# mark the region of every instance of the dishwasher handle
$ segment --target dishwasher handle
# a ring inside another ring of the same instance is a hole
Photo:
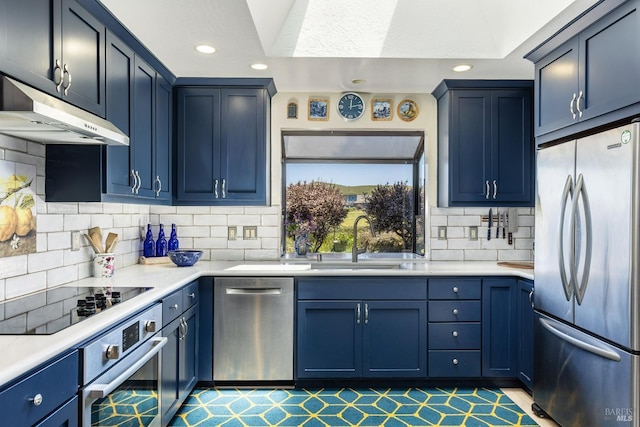
[[[282,295],[282,287],[228,287],[224,290],[227,295]]]

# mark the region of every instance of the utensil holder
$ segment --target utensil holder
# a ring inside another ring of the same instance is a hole
[[[94,255],[93,262],[93,277],[104,278],[112,277],[114,273],[115,267],[115,253],[100,253]]]

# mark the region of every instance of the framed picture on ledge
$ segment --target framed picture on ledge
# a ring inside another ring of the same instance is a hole
[[[309,98],[308,109],[308,120],[313,121],[327,121],[329,117],[329,99],[325,98]]]
[[[378,98],[376,99],[372,99],[371,104],[371,117],[373,121],[388,121],[392,120],[392,99],[382,99]]]

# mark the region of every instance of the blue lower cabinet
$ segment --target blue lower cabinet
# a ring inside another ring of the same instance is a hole
[[[297,316],[297,378],[393,378],[426,377],[426,301],[370,301],[358,300],[356,301],[299,301]]]
[[[518,300],[518,330],[519,334],[518,345],[518,377],[523,384],[531,390],[533,387],[533,375],[534,341],[533,337],[534,323],[534,313],[532,305],[533,289],[533,282],[526,280],[518,280],[519,289]]]
[[[503,377],[516,378],[518,368],[518,323],[517,319],[518,309],[518,285],[516,278],[500,278],[496,279],[483,279],[482,314],[482,377]]]
[[[33,426],[36,427],[77,427],[79,424],[79,416],[78,409],[79,401],[78,397],[74,397],[74,398],[55,411],[38,423]]]

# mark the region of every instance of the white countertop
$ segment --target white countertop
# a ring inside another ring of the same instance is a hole
[[[98,316],[94,316],[52,335],[0,335],[0,346],[3,350],[0,354],[0,386],[72,348],[130,316],[131,314],[144,308],[199,277],[244,276],[423,276],[513,276],[533,280],[533,270],[519,269],[499,266],[494,262],[445,262],[417,261],[402,264],[401,268],[377,269],[333,269],[313,270],[308,262],[290,261],[286,260],[282,262],[201,261],[193,267],[179,268],[172,264],[148,265],[137,265],[117,270],[112,278],[106,279],[89,278],[66,284],[64,286],[97,287],[102,286],[135,287],[153,287],[153,289],[111,308]],[[382,263],[384,261],[366,261],[371,264]],[[385,264],[392,263],[386,259]]]

